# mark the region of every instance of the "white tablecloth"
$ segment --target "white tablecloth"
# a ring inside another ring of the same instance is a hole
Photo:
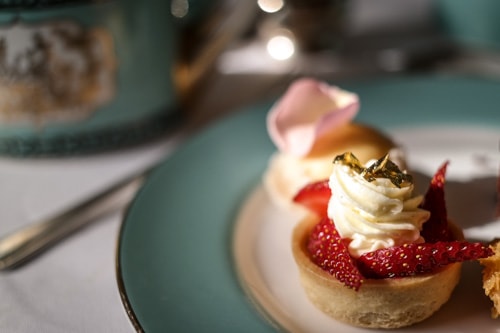
[[[15,270],[0,272],[0,332],[65,332],[134,332],[120,299],[115,272],[115,253],[119,228],[123,212],[118,212],[94,223],[79,231]],[[73,158],[35,159],[19,159],[0,158],[0,235],[5,234],[22,226],[49,216],[79,201],[103,187],[144,168],[172,152],[181,138],[175,137],[140,147],[112,153]]]

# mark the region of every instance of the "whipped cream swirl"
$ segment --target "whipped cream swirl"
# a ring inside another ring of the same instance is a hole
[[[332,194],[328,207],[328,216],[333,220],[340,235],[344,238],[348,238],[352,240],[349,245],[349,252],[354,257],[358,257],[364,253],[383,248],[400,245],[407,243],[423,242],[420,232],[423,223],[428,220],[430,213],[418,207],[424,198],[420,195],[414,197],[413,193],[414,185],[410,183],[398,187],[390,178],[377,177],[369,181],[354,166],[336,161],[333,166],[333,170],[329,180],[329,185],[332,190]]]

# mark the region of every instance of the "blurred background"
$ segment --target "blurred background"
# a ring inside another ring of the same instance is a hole
[[[185,23],[181,40],[181,56],[176,77],[184,110],[191,120],[199,124],[260,99],[276,98],[293,78],[310,75],[332,81],[366,78],[375,76],[402,75],[425,73],[449,73],[498,77],[500,70],[498,51],[500,40],[500,26],[495,14],[500,3],[490,0],[377,0],[228,0],[215,2],[172,0],[172,12],[178,21]]]
[[[131,146],[170,134],[187,120],[193,126],[200,126],[221,115],[258,101],[273,99],[280,95],[291,80],[300,76],[312,76],[334,82],[364,78],[419,73],[457,73],[497,77],[500,71],[497,56],[500,39],[500,27],[496,15],[498,4],[492,0],[297,0],[147,0],[143,1],[71,0],[28,0],[24,1],[0,1],[0,155],[27,156],[46,156],[79,155]]]

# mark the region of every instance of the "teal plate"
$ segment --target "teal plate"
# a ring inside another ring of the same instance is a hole
[[[273,332],[280,328],[255,306],[240,284],[235,268],[232,246],[235,218],[248,195],[259,182],[270,156],[275,149],[266,132],[265,117],[271,103],[264,103],[248,108],[222,120],[192,138],[153,172],[129,208],[121,227],[117,251],[117,279],[124,306],[134,326],[138,331],[153,332]],[[447,76],[411,76],[337,83],[342,87],[359,93],[363,106],[356,120],[387,130],[397,127],[453,125],[464,126],[472,124],[494,129],[500,127],[500,83],[492,80]]]

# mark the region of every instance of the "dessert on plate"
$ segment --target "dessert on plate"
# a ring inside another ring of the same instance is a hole
[[[310,301],[319,309],[335,319],[356,326],[374,328],[396,328],[408,326],[422,321],[430,316],[448,301],[460,278],[461,262],[468,260],[475,260],[491,256],[493,252],[487,245],[465,241],[461,229],[448,219],[444,194],[445,175],[448,162],[444,163],[435,174],[425,195],[415,195],[412,176],[401,170],[386,155],[375,161],[363,165],[354,154],[348,152],[337,156],[334,160],[330,178],[305,185],[294,197],[295,202],[307,208],[310,212],[294,229],[292,240],[292,251],[299,270],[302,285]]]
[[[375,128],[353,121],[360,107],[359,99],[356,94],[311,78],[301,78],[292,83],[284,94],[273,106],[267,115],[267,127],[269,135],[278,150],[271,157],[263,178],[264,184],[273,201],[282,206],[289,208],[293,206],[292,197],[304,185],[313,181],[327,178],[331,171],[331,161],[338,155],[346,151],[352,151],[363,163],[389,153],[392,159],[404,169],[404,155],[402,151],[391,138]]]
[[[500,316],[500,238],[495,238],[489,245],[494,253],[492,256],[480,260],[480,263],[483,267],[482,273],[483,283],[483,288],[486,296],[488,296],[492,302],[491,316],[494,320]],[[495,215],[496,219],[500,219],[500,173],[497,178],[497,194],[496,192],[497,200]]]
[[[482,275],[483,277],[483,288],[485,292],[486,296],[490,298],[493,304],[491,310],[491,317],[495,319],[499,317],[500,313],[500,240],[496,238],[490,245],[490,247],[494,253],[492,256],[480,260],[480,262],[483,267]]]

